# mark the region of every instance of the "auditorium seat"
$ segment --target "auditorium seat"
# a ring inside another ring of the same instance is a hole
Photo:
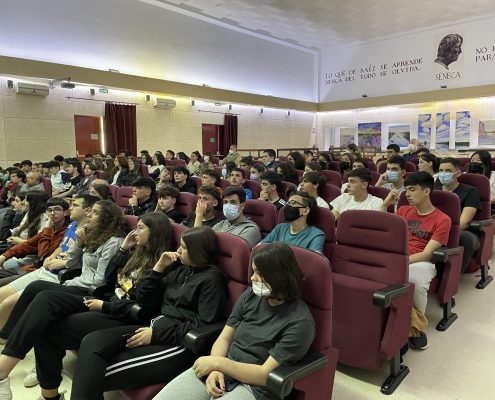
[[[52,186],[50,178],[46,177],[43,177],[43,184],[45,189],[50,199],[52,196]]]
[[[341,195],[341,188],[331,184],[326,183],[328,184],[323,184],[321,189],[319,188],[320,197],[324,199],[325,201],[329,203],[339,196]]]
[[[369,159],[366,159],[368,163],[368,169],[373,172],[377,172],[377,167],[373,160],[368,158]]]
[[[181,159],[174,159],[172,160],[167,160],[166,163],[167,166],[175,167],[178,166],[182,166],[186,167],[187,165],[186,161]]]
[[[291,246],[299,266],[304,275],[302,297],[313,316],[315,323],[315,338],[308,354],[300,361],[290,366],[282,366],[272,371],[268,376],[266,386],[269,391],[280,399],[309,400],[328,400],[332,398],[332,393],[338,353],[332,343],[333,317],[333,307],[332,278],[331,267],[328,259],[315,252],[295,246]],[[267,245],[258,245],[253,251],[251,257],[261,248]],[[252,261],[248,265],[252,276]]]
[[[494,222],[491,218],[490,187],[490,181],[485,175],[468,173],[464,173],[459,176],[458,181],[461,183],[473,186],[477,189],[481,201],[482,209],[476,213],[473,220],[470,225],[469,230],[477,235],[480,241],[480,247],[473,256],[467,268],[466,272],[474,272],[481,268],[481,278],[476,287],[481,289],[487,286],[494,278],[488,274],[489,267],[488,262],[492,256],[493,250],[494,226]]]
[[[292,194],[293,193],[297,192],[297,187],[294,183],[285,181],[281,182],[280,192],[278,192],[279,197],[283,199],[283,200],[287,200]]]
[[[406,172],[417,172],[417,168],[415,164],[409,161],[409,162],[406,163]]]
[[[123,187],[118,187],[116,197],[114,197],[117,205],[124,209],[128,206],[128,202],[129,200],[133,195],[133,187],[129,186],[121,186]]]
[[[253,199],[258,199],[260,195],[261,189],[261,188],[260,184],[256,181],[247,179],[243,184],[244,189],[245,188],[249,188],[252,191],[253,195]]]
[[[111,192],[112,200],[113,198],[115,202],[117,198],[117,194],[119,187],[115,185],[110,184],[108,186],[109,188],[110,194]]]
[[[223,168],[224,167],[217,166],[219,167],[214,167],[214,170],[218,173],[219,177],[223,178],[222,172]]]
[[[180,192],[179,196],[176,201],[175,208],[181,215],[185,216],[189,215],[196,210],[197,196],[191,193],[185,192]]]
[[[137,216],[129,215],[125,215],[126,224],[129,231],[135,230],[137,228],[138,220],[139,222],[139,217]]]
[[[334,171],[330,170],[321,170],[322,174],[325,176],[327,185],[328,184],[332,184],[339,187],[339,189],[342,185],[342,177],[339,172]]]
[[[141,174],[143,177],[149,177],[149,173],[148,166],[145,164],[140,164],[140,168]]]
[[[276,207],[272,204],[268,202],[260,200],[246,200],[244,208],[243,214],[254,222],[258,225],[261,231],[261,236],[263,238],[274,229],[277,223],[277,211]]]
[[[202,185],[202,181],[200,177],[196,176],[190,176],[190,179],[194,181],[196,184],[198,190]]]
[[[328,165],[328,169],[331,170],[336,171],[340,173],[340,165],[339,161],[330,161],[332,162]]]
[[[225,190],[229,185],[230,187],[230,181],[222,178],[219,181],[219,182],[218,186],[223,190]]]
[[[404,219],[393,214],[376,211],[352,210],[341,214],[337,224],[336,244],[331,259],[333,270],[334,296],[334,345],[339,351],[339,362],[349,366],[368,369],[378,369],[383,361],[390,363],[390,374],[381,387],[381,393],[391,394],[409,373],[408,367],[401,364],[400,349],[407,343],[410,330],[414,285],[408,282],[408,238],[407,225]]]
[[[296,171],[297,176],[299,179],[300,180],[304,174],[304,171],[302,170],[297,170],[296,168],[295,172]]]
[[[106,180],[106,175],[105,171],[100,170],[96,170],[95,172],[95,176],[99,179]]]

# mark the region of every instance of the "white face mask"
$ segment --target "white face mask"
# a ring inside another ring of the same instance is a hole
[[[252,289],[255,294],[256,295],[262,297],[269,297],[271,294],[271,288],[265,283],[256,282],[252,281]]]
[[[204,161],[205,163],[209,163],[210,159],[209,158],[211,157],[207,156],[204,156]]]
[[[233,150],[229,150],[229,154],[233,154],[235,152]]]
[[[409,150],[412,152],[416,151],[416,149],[417,149],[415,144],[410,143],[408,146]]]

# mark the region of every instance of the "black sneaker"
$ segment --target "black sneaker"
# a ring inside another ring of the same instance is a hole
[[[420,350],[426,350],[428,347],[428,343],[426,334],[424,332],[420,332],[419,336],[413,336],[409,337],[408,344],[409,342],[409,346],[411,349]]]

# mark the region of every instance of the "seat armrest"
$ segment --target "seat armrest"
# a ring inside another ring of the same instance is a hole
[[[82,268],[71,268],[69,269],[61,270],[58,276],[59,281],[63,284],[65,281],[70,280],[81,275],[82,271]]]
[[[450,255],[451,256],[456,255],[461,253],[461,247],[454,247],[450,248],[446,247],[441,247],[441,248],[433,252],[433,261],[439,261],[445,263],[448,261]]]
[[[225,325],[225,321],[206,325],[194,329],[188,332],[184,340],[184,347],[192,352],[196,354],[209,350],[208,346],[217,338],[223,329]]]
[[[294,386],[294,382],[312,374],[317,371],[325,367],[328,361],[327,356],[315,351],[312,351],[306,355],[303,359],[293,365],[287,366],[280,366],[271,372],[267,377],[266,386],[267,390],[281,399],[285,399],[291,392]]]
[[[493,220],[489,219],[487,220],[481,220],[471,221],[470,225],[469,226],[469,230],[475,233],[479,233],[483,231],[484,231],[485,227],[491,226],[493,224]]]
[[[388,286],[382,289],[376,290],[373,294],[373,304],[379,307],[384,308],[389,308],[393,299],[407,294],[409,290],[407,284],[400,284]]]

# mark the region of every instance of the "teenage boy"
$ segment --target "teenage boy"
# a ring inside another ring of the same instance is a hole
[[[19,164],[21,164],[21,168],[20,168],[26,175],[32,171],[33,164],[31,160],[24,160]]]
[[[276,162],[275,160],[276,156],[276,152],[272,149],[267,149],[263,151],[262,159],[264,164],[267,169],[272,169],[274,166]]]
[[[52,187],[52,196],[54,196],[67,191],[71,188],[71,178],[69,174],[61,169],[59,161],[53,160],[46,163],[46,168],[48,168]]]
[[[396,144],[389,144],[386,148],[386,152],[388,160],[389,159],[393,156],[400,156],[400,147]]]
[[[181,224],[190,228],[194,227],[197,216],[201,216],[201,225],[207,225],[212,227],[224,218],[221,216],[217,216],[215,212],[215,208],[222,203],[222,198],[220,193],[217,188],[209,186],[201,186],[199,189],[196,211],[191,213]]]
[[[317,206],[329,209],[329,205],[324,199],[320,197],[320,193],[323,189],[326,182],[326,177],[320,172],[314,171],[312,172],[308,172],[303,175],[301,182],[298,188],[298,191],[302,191],[307,193],[316,200]]]
[[[188,192],[193,194],[197,194],[197,186],[194,180],[190,179],[190,173],[188,169],[184,166],[176,166],[174,169],[174,183],[177,188],[182,192]]]
[[[156,191],[158,200],[155,212],[162,212],[166,214],[173,222],[177,223],[181,223],[185,217],[175,209],[176,202],[180,195],[180,191],[176,187],[168,185],[161,188]]]
[[[405,189],[406,197],[410,205],[400,207],[396,213],[407,221],[409,233],[409,282],[414,283],[414,306],[412,315],[409,345],[412,349],[424,350],[428,346],[426,334],[427,320],[425,314],[427,303],[427,294],[431,281],[436,275],[436,268],[432,261],[433,253],[442,246],[447,245],[451,226],[451,220],[447,215],[435,208],[431,202],[430,195],[434,187],[434,181],[432,176],[426,172],[420,172],[407,177],[405,181]],[[399,200],[398,190],[392,190],[384,202],[385,209]]]
[[[260,180],[261,190],[259,200],[269,202],[275,206],[278,210],[286,205],[287,203],[286,201],[280,198],[278,193],[281,191],[281,176],[274,172],[267,172],[260,176]]]
[[[125,215],[132,215],[139,216],[145,214],[149,212],[154,212],[156,208],[154,197],[156,186],[156,182],[152,178],[146,177],[142,177],[135,180],[132,185],[133,187],[133,195],[128,201],[128,205],[125,211]]]
[[[399,196],[404,190],[404,177],[406,170],[406,165],[407,163],[404,158],[399,155],[393,155],[388,158],[387,163],[387,170],[382,174],[375,185],[386,188],[390,190],[394,189],[398,192]]]
[[[222,189],[218,187],[220,181],[220,177],[218,173],[213,169],[206,169],[201,173],[201,178],[202,186],[205,186],[216,187],[219,192],[222,193]]]
[[[249,199],[253,199],[253,195],[252,191],[248,188],[244,188],[243,185],[246,179],[245,174],[245,170],[241,168],[236,167],[231,170],[231,171],[229,179],[230,185],[239,187],[243,189],[245,193],[246,199],[251,200]]]

